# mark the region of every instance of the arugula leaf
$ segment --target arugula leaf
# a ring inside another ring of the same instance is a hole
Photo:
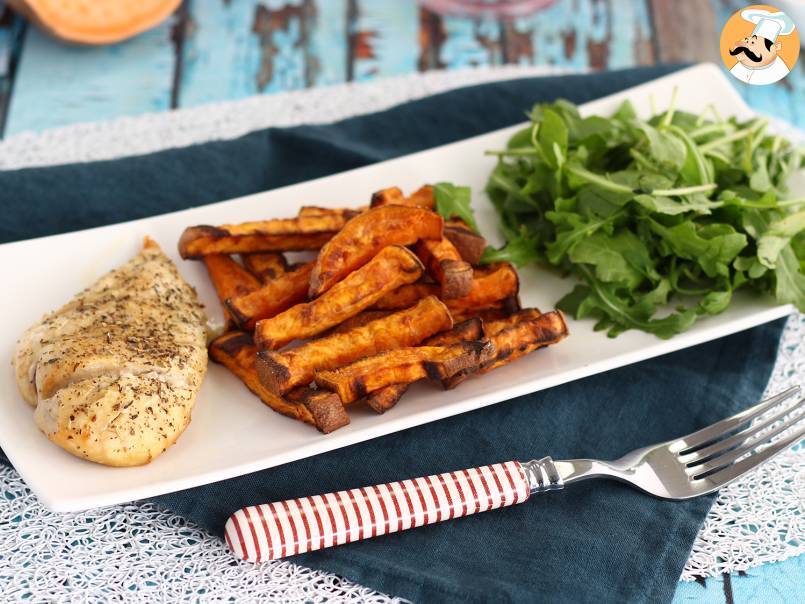
[[[496,249],[490,246],[486,248],[481,258],[481,264],[487,264],[501,262],[509,262],[519,267],[542,260],[542,256],[538,249],[538,235],[529,232],[526,227],[522,227],[519,235],[509,238],[508,242],[500,249]]]
[[[596,319],[594,328],[615,336],[628,329],[640,329],[666,338],[689,328],[698,317],[720,313],[730,306],[734,291],[741,287],[772,293],[780,300],[805,309],[805,202],[786,198],[786,182],[805,163],[805,153],[780,136],[767,136],[765,119],[708,121],[708,115],[697,115],[672,108],[644,121],[627,100],[612,116],[581,117],[576,107],[566,101],[537,105],[530,112],[532,124],[516,133],[509,144],[510,151],[494,152],[500,158],[486,189],[501,218],[502,230],[509,243],[499,250],[486,250],[486,261],[546,262],[583,282],[558,303],[575,317]]]
[[[447,220],[454,218],[459,218],[477,232],[478,228],[471,206],[471,192],[469,187],[463,186],[457,186],[451,183],[443,182],[434,185],[435,209],[441,216]]]

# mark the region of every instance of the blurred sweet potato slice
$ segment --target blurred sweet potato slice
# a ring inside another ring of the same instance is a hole
[[[283,254],[278,252],[261,253],[242,254],[243,266],[250,272],[257,277],[264,283],[277,278],[288,271],[288,264]]]
[[[284,273],[277,278],[266,283],[261,287],[246,295],[242,296],[229,298],[226,302],[227,307],[234,321],[240,328],[248,330],[254,329],[257,321],[274,316],[306,300],[309,282],[309,277],[313,268],[313,261],[301,266],[295,270]]]
[[[325,391],[315,391],[305,388],[289,393],[288,400],[276,395],[261,385],[255,365],[257,351],[250,334],[243,332],[235,331],[224,334],[213,341],[209,348],[210,357],[227,368],[234,374],[265,404],[279,413],[314,426],[324,433],[330,432],[349,423],[349,418],[337,396]]]
[[[228,324],[232,318],[225,305],[225,301],[232,296],[244,295],[260,287],[260,282],[256,277],[226,254],[212,254],[204,257],[204,264],[219,299],[224,307],[224,315]]]
[[[367,405],[378,414],[382,414],[396,405],[408,389],[410,384],[405,383],[393,384],[380,389],[368,394],[364,399]]]
[[[433,193],[432,185],[425,185],[407,197],[404,196],[400,188],[395,186],[375,192],[372,196],[370,206],[373,208],[385,205],[403,205],[427,208],[433,210],[435,203],[435,199]]]
[[[493,344],[496,353],[477,368],[470,368],[457,373],[442,382],[446,389],[453,388],[471,376],[485,373],[522,357],[537,349],[557,343],[569,334],[562,312],[556,311],[541,314],[535,309],[525,309],[511,317],[498,322],[493,322],[485,326],[486,339]]]
[[[455,246],[448,239],[444,238],[440,240],[420,240],[415,247],[415,251],[426,267],[431,277],[441,285],[441,291],[440,296],[443,300],[447,300],[464,297],[470,294],[473,280],[473,270],[470,264],[463,260]]]
[[[283,394],[294,387],[310,383],[317,371],[334,369],[348,364],[356,360],[388,350],[416,345],[428,337],[452,326],[452,320],[446,305],[433,296],[421,300],[417,305],[344,332],[313,340],[287,351],[279,352],[264,350],[258,354],[257,367],[262,383],[269,389],[278,394]]]
[[[443,218],[437,214],[422,208],[393,205],[388,205],[369,210],[351,219],[320,251],[311,277],[310,298],[321,295],[353,271],[363,266],[385,247],[392,245],[410,245],[421,239],[442,239]]]
[[[342,218],[345,222],[352,218],[364,210],[360,208],[356,209],[350,208],[327,208],[315,206],[302,206],[298,213],[298,217],[334,216]]]
[[[458,251],[462,259],[472,265],[478,265],[487,246],[487,241],[462,221],[453,220],[445,223],[444,230],[444,237],[450,241]]]
[[[439,380],[448,378],[465,369],[477,367],[495,354],[493,344],[483,341],[461,342],[447,346],[428,346],[401,348],[372,356],[335,370],[318,372],[316,376],[316,384],[320,387],[337,393],[344,404],[350,403],[371,393],[393,384],[411,383],[427,377]]]
[[[180,255],[185,259],[196,258],[213,253],[248,253],[257,252],[314,250],[321,248],[339,230],[347,223],[348,219],[346,214],[317,214],[292,218],[249,222],[232,225],[211,226],[205,225],[189,227],[183,232],[178,245]]]
[[[519,299],[515,296],[504,300],[494,306],[487,307],[479,309],[454,309],[451,311],[454,321],[459,323],[472,318],[478,318],[485,324],[491,321],[497,321],[509,317],[511,314],[520,310]]]
[[[275,350],[294,340],[310,338],[338,324],[371,306],[384,295],[402,285],[415,281],[421,276],[424,269],[416,255],[405,247],[393,245],[383,249],[369,262],[349,275],[318,298],[309,302],[298,304],[275,316],[258,322],[255,331],[258,346],[262,349]]]

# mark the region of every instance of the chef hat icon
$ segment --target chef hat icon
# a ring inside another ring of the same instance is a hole
[[[741,11],[741,17],[745,20],[756,24],[752,34],[762,37],[774,42],[779,35],[787,35],[792,33],[795,28],[793,21],[783,12],[772,12],[762,9],[751,8]]]

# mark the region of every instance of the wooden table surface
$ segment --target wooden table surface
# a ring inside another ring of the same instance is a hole
[[[404,74],[416,71],[509,63],[522,63],[598,69],[612,69],[663,62],[717,61],[719,32],[727,17],[747,3],[731,0],[559,0],[539,13],[509,21],[438,15],[409,0],[187,0],[175,15],[158,27],[124,44],[100,48],[70,47],[53,40],[0,8],[0,130],[5,136],[62,125],[172,109],[278,91]],[[805,127],[805,59],[788,78],[775,85],[762,87],[735,84],[754,107]]]
[[[5,136],[70,124],[179,108],[273,92],[405,74],[418,71],[513,63],[600,69],[614,69],[665,62],[719,61],[718,35],[728,16],[748,3],[729,0],[559,0],[539,13],[510,21],[444,16],[425,9],[413,0],[189,0],[164,24],[123,44],[98,48],[66,46],[29,27],[0,3],[0,132]],[[740,602],[744,601],[805,601],[805,560],[801,557],[734,575],[679,586],[675,601]],[[772,86],[755,87],[734,83],[752,107],[805,128],[805,58],[785,80]]]

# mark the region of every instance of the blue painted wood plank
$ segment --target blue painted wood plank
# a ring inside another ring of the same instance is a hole
[[[650,37],[651,25],[645,0],[614,0],[607,2],[590,0],[583,2],[558,2],[535,14],[515,19],[509,36],[527,40],[532,56],[530,63],[581,68],[590,67],[600,69],[625,67],[650,61]],[[524,62],[528,59],[521,52],[515,62]]]
[[[183,51],[183,70],[179,94],[179,106],[193,106],[208,102],[247,97],[255,94],[297,89],[345,81],[347,49],[346,0],[240,0],[236,2],[225,2],[221,0],[194,0],[189,4],[190,24]]]
[[[352,47],[351,58],[353,79],[359,81],[369,80],[373,78],[407,74],[416,71],[419,49],[418,41],[419,21],[417,3],[409,0],[389,2],[379,2],[375,0],[354,0],[355,18],[349,25],[350,29],[349,36]]]
[[[39,130],[72,123],[99,120],[164,110],[170,108],[171,88],[175,61],[174,50],[171,38],[171,18],[156,28],[126,42],[106,47],[84,47],[68,45],[55,40],[32,26],[27,29],[17,70],[12,97],[8,112],[5,132],[6,136],[29,130]]]
[[[503,57],[501,45],[501,27],[497,20],[488,16],[472,19],[464,17],[445,16],[443,22],[447,37],[441,48],[440,59],[447,69],[455,69],[478,66],[483,66],[499,64],[503,62]]]

